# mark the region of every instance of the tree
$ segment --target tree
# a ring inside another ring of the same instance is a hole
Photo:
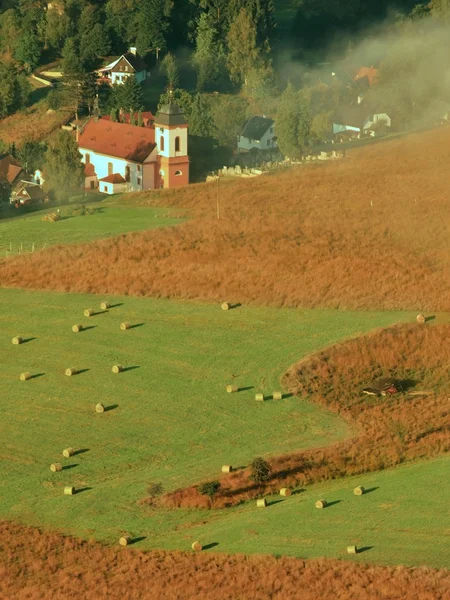
[[[179,74],[178,69],[175,58],[172,53],[168,52],[164,58],[161,64],[161,70],[166,74],[169,86],[173,89],[178,87],[179,83]]]
[[[39,63],[42,49],[42,47],[35,32],[31,31],[25,31],[19,39],[15,52],[15,57],[24,67],[28,73],[33,71]]]
[[[192,58],[192,63],[197,72],[197,90],[200,91],[206,88],[210,84],[216,81],[220,72],[220,65],[223,60],[223,50],[217,36],[217,30],[211,25],[211,21],[205,12],[200,17],[197,29],[196,42],[196,48]]]
[[[205,138],[209,137],[213,137],[214,131],[214,124],[209,105],[202,95],[198,93],[194,98],[192,105],[189,121],[189,134],[192,135]]]
[[[7,53],[14,54],[21,33],[19,16],[15,10],[11,8],[0,15],[0,38],[2,47]]]
[[[50,143],[44,157],[46,171],[48,175],[48,183],[54,191],[56,197],[60,200],[68,196],[69,192],[79,189],[83,182],[84,178],[84,166],[81,162],[82,155],[79,151],[75,137],[67,131],[60,130]]]
[[[138,112],[137,126],[142,127],[144,126],[143,115],[142,108],[140,108]]]
[[[118,111],[115,107],[111,109],[110,116],[111,121],[116,122],[118,122]]]
[[[282,95],[279,104],[276,117],[277,139],[280,150],[286,157],[291,158],[299,157],[301,155],[303,148],[307,143],[309,138],[311,123],[307,101],[303,93],[295,91],[290,82]]]
[[[111,51],[111,42],[107,29],[104,25],[104,15],[95,5],[87,4],[81,13],[79,24],[80,46],[80,54],[82,59],[92,64],[98,57],[106,55]]]
[[[256,39],[258,47],[265,47],[268,51],[270,39],[274,37],[276,26],[274,14],[275,9],[273,0],[230,0],[229,10],[230,22],[234,20],[242,8],[245,8],[251,16],[256,28]]]
[[[150,51],[158,48],[163,51],[167,47],[166,38],[166,34],[169,28],[169,19],[173,3],[169,0],[140,0],[136,15],[137,29],[136,46],[140,54],[144,55]]]
[[[143,106],[143,93],[141,85],[137,81],[135,75],[131,75],[121,84],[114,84],[112,87],[112,96],[111,100],[112,106],[119,110],[121,109],[126,112],[136,112]]]
[[[437,18],[442,21],[446,22],[450,22],[450,0],[431,0],[428,6],[430,11],[431,16]]]
[[[221,96],[211,99],[211,112],[214,124],[214,136],[220,146],[234,147],[236,145],[237,135],[246,118],[246,111],[248,104],[246,100],[241,97],[231,96]]]
[[[18,151],[18,157],[25,170],[29,173],[33,173],[37,169],[42,167],[44,163],[44,158],[47,147],[46,144],[33,140],[25,141]]]
[[[230,26],[227,38],[228,47],[227,66],[230,78],[233,83],[246,85],[249,73],[254,69],[260,67],[262,62],[259,50],[256,43],[256,27],[247,10],[242,8]]]
[[[252,462],[250,466],[251,472],[249,478],[261,487],[262,484],[270,479],[271,470],[270,466],[264,458],[260,457],[256,457]]]
[[[171,95],[169,91],[166,91],[160,96],[158,106],[158,112],[162,106],[167,104],[171,101],[179,106],[188,122],[190,118],[192,108],[193,98],[191,94],[187,91],[181,88],[176,88]]]
[[[85,97],[86,93],[89,96],[92,91],[92,80],[89,76],[89,74],[83,61],[79,54],[77,42],[74,38],[68,38],[65,43],[62,53],[62,68],[65,79],[64,91],[66,96],[68,105],[72,107],[78,119],[78,111],[83,104],[88,104],[89,100]]]
[[[198,486],[198,489],[201,494],[209,497],[210,505],[212,508],[214,499],[222,484],[218,481],[212,481],[210,482],[206,482]]]
[[[27,105],[31,89],[30,84],[24,74],[19,73],[17,67],[11,62],[0,62],[0,118],[3,118],[23,108]]]
[[[61,12],[57,10],[46,10],[44,35],[45,39],[44,47],[47,48],[49,47],[59,52],[62,48],[66,39],[70,36],[71,24],[68,16],[66,12]]]

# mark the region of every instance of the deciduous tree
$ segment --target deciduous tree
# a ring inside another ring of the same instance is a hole
[[[192,104],[192,108],[189,120],[189,134],[192,135],[206,138],[214,136],[214,124],[209,105],[202,95],[197,93]]]
[[[45,167],[48,178],[48,182],[58,199],[64,198],[72,191],[79,189],[83,182],[84,178],[84,166],[81,162],[82,155],[79,151],[75,137],[70,133],[66,131],[59,131],[56,136],[50,143],[44,157],[45,163]]]
[[[248,76],[252,70],[260,67],[262,62],[259,48],[256,43],[256,28],[251,16],[247,10],[243,8],[239,13],[231,24],[227,37],[228,48],[227,65],[230,78],[233,83],[246,85]]]

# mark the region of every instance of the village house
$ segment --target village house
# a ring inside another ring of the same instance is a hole
[[[20,176],[23,172],[23,168],[19,161],[9,154],[0,155],[0,180],[6,182],[12,186],[18,181]]]
[[[15,188],[10,198],[10,203],[17,205],[26,205],[36,203],[42,203],[48,201],[48,196],[39,184],[29,181],[20,181]]]
[[[255,149],[263,151],[277,148],[277,139],[274,132],[275,124],[273,120],[264,116],[253,116],[246,121],[238,135],[238,153],[244,153]]]
[[[154,123],[145,127],[140,127],[126,123],[113,122],[108,118],[90,118],[83,128],[77,128],[77,141],[85,168],[85,188],[98,190],[103,193],[109,194],[177,187],[189,184],[188,127],[182,112],[176,104],[170,103],[163,106],[154,119]]]
[[[374,111],[364,105],[364,103],[358,102],[358,104],[346,106],[339,108],[333,116],[332,133],[338,141],[345,141],[354,138],[358,138],[366,136],[373,137],[390,129],[392,122],[388,114],[382,111]]]
[[[145,81],[148,75],[146,65],[144,61],[137,52],[136,47],[131,47],[128,52],[124,54],[106,66],[98,70],[98,74],[101,80],[109,82],[111,84],[123,84],[129,76],[134,75],[139,83]]]

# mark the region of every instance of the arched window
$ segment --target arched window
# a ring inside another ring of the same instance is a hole
[[[175,176],[180,176],[182,175],[182,171],[178,170],[175,172]]]
[[[180,138],[178,135],[175,139],[175,152],[180,152]]]
[[[160,138],[160,150],[163,151],[164,151],[165,147],[164,146],[164,136],[161,135]]]

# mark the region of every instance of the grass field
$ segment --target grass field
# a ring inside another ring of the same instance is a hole
[[[229,536],[220,524],[236,513],[236,529],[247,519],[263,519],[308,497],[302,494],[253,517],[247,506],[232,513],[153,509],[139,504],[150,482],[161,482],[167,490],[219,476],[221,464],[245,465],[257,455],[270,456],[302,448],[328,445],[354,433],[345,422],[305,400],[293,397],[257,405],[253,399],[256,388],[268,393],[280,387],[279,379],[293,361],[339,340],[412,318],[409,313],[316,311],[242,307],[225,312],[215,305],[114,297],[111,311],[87,319],[82,316],[84,308],[100,306],[101,297],[4,290],[0,292],[2,370],[0,375],[1,473],[0,518],[17,519],[28,524],[49,526],[78,535],[113,542],[124,529],[145,537],[139,547],[186,547],[188,541],[203,531],[196,526],[209,521],[205,536],[221,531],[220,550],[238,550],[237,530],[230,526]],[[336,555],[338,543],[312,545],[295,536],[290,538],[290,554],[299,556]],[[279,552],[278,536],[282,535],[273,528],[273,549],[268,537],[262,547],[257,536],[246,535],[245,552]],[[230,396],[223,388],[231,381],[248,390]],[[73,497],[64,497],[62,486],[73,485],[85,491]],[[86,451],[64,460],[61,451],[67,446]],[[111,366],[118,362],[133,369],[113,376]],[[60,473],[50,473],[49,464],[61,460],[66,468]],[[90,328],[78,334],[72,333],[71,326],[79,321]],[[84,371],[71,379],[63,374],[68,366]],[[20,346],[11,345],[14,334],[31,340]],[[19,381],[19,373],[27,371],[38,377],[26,382]],[[119,324],[126,319],[138,327],[120,332]],[[100,401],[110,410],[96,415],[94,405]],[[438,512],[430,510],[430,520],[438,519]],[[440,564],[437,552],[429,564]],[[340,505],[323,514],[334,515]],[[343,483],[333,484],[338,495]],[[373,539],[361,543],[376,545]],[[371,494],[368,503],[379,497]],[[402,554],[394,560],[404,562]],[[417,562],[422,562],[419,548]]]
[[[112,199],[106,198],[100,202],[86,202],[85,207],[95,209],[95,214],[82,216],[68,216],[57,222],[42,222],[44,212],[0,221],[0,257],[10,256],[19,252],[20,248],[25,252],[31,252],[34,243],[36,250],[59,244],[72,244],[92,241],[118,235],[124,233],[150,229],[178,224],[181,220],[171,216],[171,209],[132,206],[121,203],[120,197]],[[67,206],[60,208],[61,213],[70,213],[71,207]],[[50,208],[48,212],[54,212],[56,208]]]

